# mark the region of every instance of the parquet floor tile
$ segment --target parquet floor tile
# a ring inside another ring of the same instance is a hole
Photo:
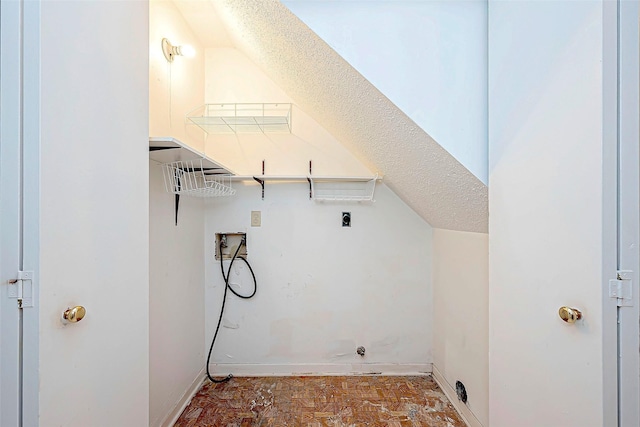
[[[463,422],[432,378],[427,376],[400,377],[396,376],[359,376],[333,377],[237,377],[226,383],[219,384],[205,383],[181,415],[174,427],[261,427],[265,426],[286,427],[321,427],[325,426],[340,427],[466,427]]]

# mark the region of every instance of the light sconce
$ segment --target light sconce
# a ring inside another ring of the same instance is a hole
[[[195,56],[195,50],[192,46],[188,45],[177,46],[173,46],[167,38],[162,38],[162,48],[164,55],[168,62],[173,62],[174,56],[178,55],[187,57],[191,57]]]

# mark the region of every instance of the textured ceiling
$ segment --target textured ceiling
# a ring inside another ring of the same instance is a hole
[[[283,5],[276,0],[214,0],[213,5],[235,47],[249,57],[307,113],[319,122],[369,168],[381,172],[387,185],[425,220],[434,227],[461,231],[488,232],[488,188],[409,118]]]

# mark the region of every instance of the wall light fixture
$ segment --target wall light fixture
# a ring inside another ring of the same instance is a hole
[[[162,49],[165,57],[169,62],[173,62],[174,56],[178,55],[187,57],[191,57],[195,56],[195,50],[191,45],[173,46],[167,38],[162,38]]]

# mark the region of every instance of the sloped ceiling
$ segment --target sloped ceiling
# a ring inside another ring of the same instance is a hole
[[[488,225],[488,188],[409,118],[283,5],[275,0],[216,0],[212,3],[234,46],[262,68],[267,75],[295,100],[298,106],[317,120],[358,158],[371,169],[382,173],[386,184],[407,204],[432,226],[438,228],[486,233]]]

